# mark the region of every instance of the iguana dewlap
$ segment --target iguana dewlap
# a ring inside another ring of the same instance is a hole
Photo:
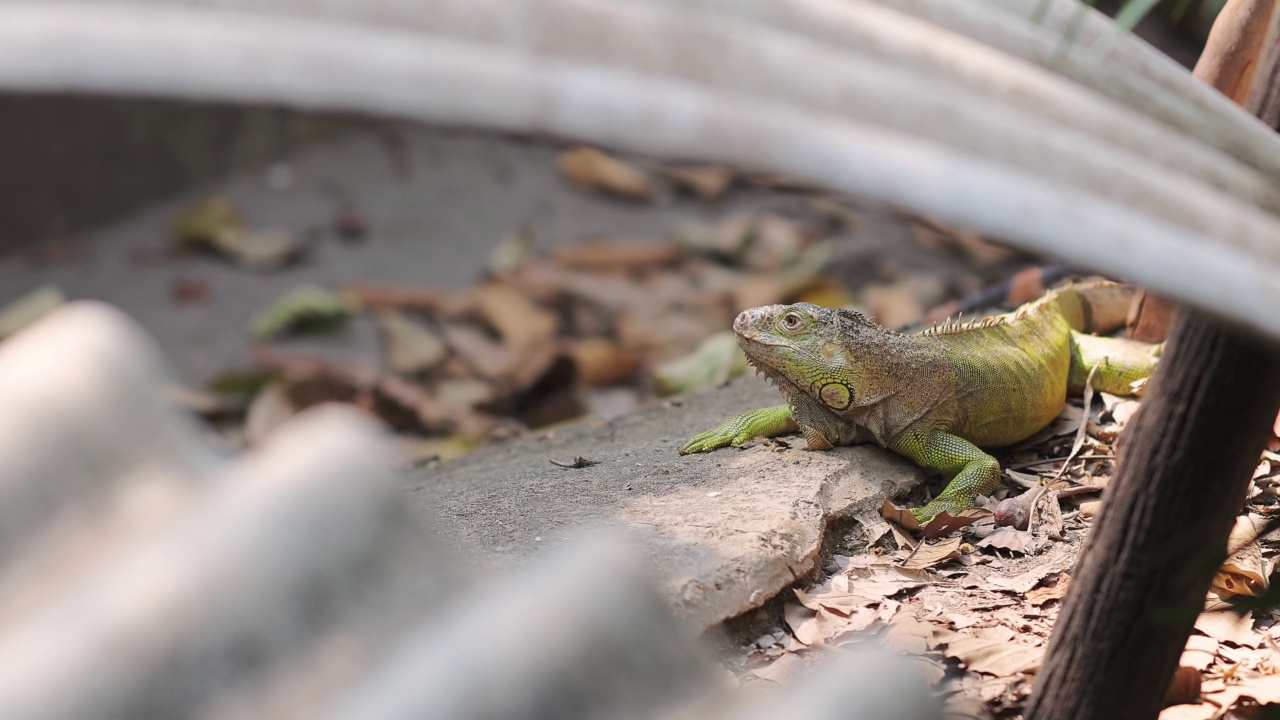
[[[996,459],[979,448],[1010,445],[1030,437],[1053,421],[1063,408],[1069,387],[1082,387],[1094,367],[1093,388],[1121,395],[1134,395],[1133,383],[1149,376],[1156,362],[1157,349],[1133,342],[1083,334],[1084,330],[1109,331],[1123,321],[1132,289],[1110,282],[1060,288],[1011,313],[968,324],[945,324],[911,335],[888,331],[855,311],[827,309],[806,303],[760,307],[742,311],[733,325],[748,360],[778,386],[788,404],[745,412],[692,439],[679,450],[684,455],[800,430],[812,451],[870,441],[954,478],[936,499],[913,512],[922,523],[944,510],[957,513],[997,487],[1002,472]]]

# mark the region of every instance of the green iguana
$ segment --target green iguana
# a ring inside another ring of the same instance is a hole
[[[1093,388],[1121,395],[1134,395],[1134,382],[1150,376],[1159,349],[1129,341],[1086,335],[1085,330],[1108,331],[1123,324],[1133,287],[1103,282],[1058,289],[1010,313],[966,324],[945,323],[913,335],[888,331],[855,311],[827,309],[806,303],[760,307],[743,311],[733,325],[748,360],[777,386],[789,404],[745,412],[692,439],[679,450],[684,454],[704,451],[801,430],[811,450],[825,450],[837,445],[872,442],[906,456],[920,465],[954,476],[942,494],[912,514],[923,524],[944,510],[954,514],[971,506],[976,496],[994,491],[1002,474],[997,460],[978,448],[1007,446],[1026,439],[1053,422],[1063,408],[1069,387],[1082,387],[1094,367]]]

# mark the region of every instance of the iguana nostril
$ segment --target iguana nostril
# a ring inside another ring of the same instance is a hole
[[[733,327],[734,331],[740,333],[749,325],[751,319],[752,311],[753,310],[749,309],[739,313],[734,322]]]

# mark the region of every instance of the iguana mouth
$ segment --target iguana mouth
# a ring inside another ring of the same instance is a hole
[[[770,314],[767,308],[750,308],[738,314],[733,324],[733,329],[738,336],[740,344],[746,352],[748,343],[770,347],[791,347],[790,343],[783,339],[761,332],[757,328],[761,321],[767,319]]]
[[[793,347],[791,343],[783,341],[777,341],[771,342],[746,335],[742,333],[738,333],[740,341],[739,343],[743,348],[745,352],[748,344],[770,347],[784,347],[788,348]],[[746,341],[745,343],[741,341]]]

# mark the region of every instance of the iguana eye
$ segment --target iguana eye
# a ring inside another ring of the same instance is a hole
[[[784,331],[793,332],[799,330],[803,325],[803,320],[796,312],[788,312],[782,317],[780,322],[781,326]]]

